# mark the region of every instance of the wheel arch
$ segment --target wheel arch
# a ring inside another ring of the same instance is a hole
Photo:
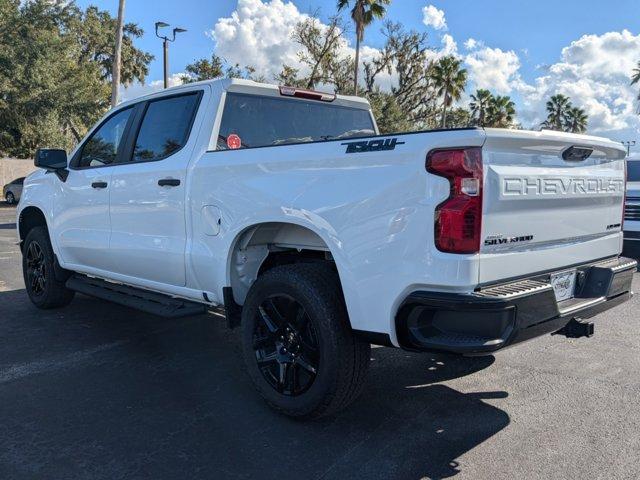
[[[20,242],[20,246],[21,250],[28,233],[34,228],[40,226],[44,226],[48,230],[48,226],[45,214],[43,212],[40,208],[30,205],[21,210],[18,219],[18,231]]]
[[[289,263],[321,261],[332,264],[337,271],[342,287],[342,279],[340,275],[340,267],[336,261],[328,241],[315,229],[309,226],[291,222],[275,221],[267,221],[246,226],[236,235],[230,246],[227,258],[227,284],[231,286],[233,294],[233,298],[237,304],[242,305],[249,289],[253,283],[261,273],[275,266]]]

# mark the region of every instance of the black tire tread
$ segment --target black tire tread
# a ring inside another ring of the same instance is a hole
[[[342,410],[352,403],[361,393],[364,385],[370,362],[370,345],[355,336],[352,331],[348,320],[348,316],[344,299],[337,273],[327,265],[318,264],[320,265],[307,264],[306,266],[313,266],[316,273],[325,286],[333,288],[332,294],[338,301],[343,314],[342,317],[342,326],[345,327],[347,334],[345,340],[352,347],[344,351],[346,357],[352,352],[351,367],[348,372],[351,375],[345,375],[344,379],[344,384],[336,393],[335,402],[335,406],[328,404],[325,415],[329,415],[338,411]],[[341,359],[346,362],[347,358]],[[342,395],[340,399],[340,392]]]

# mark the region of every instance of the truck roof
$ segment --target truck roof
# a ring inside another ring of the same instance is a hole
[[[194,86],[203,85],[221,86],[223,90],[231,92],[281,97],[280,87],[276,85],[256,82],[252,80],[233,78],[220,78],[222,79],[207,80],[175,86],[156,92],[123,102],[119,106],[139,101],[142,99],[158,97],[170,94],[174,94]],[[327,104],[336,105],[367,110],[370,110],[369,102],[365,99],[357,96],[339,95],[335,95],[335,99]],[[294,97],[286,97],[295,100],[301,100]]]

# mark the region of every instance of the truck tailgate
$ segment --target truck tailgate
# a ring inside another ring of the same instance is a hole
[[[487,129],[487,138],[482,150],[484,169],[484,184],[479,283],[483,284],[582,263],[619,254],[622,246],[621,227],[625,186],[624,151],[623,147],[603,138],[546,131],[530,132]],[[562,155],[573,146],[574,156]]]

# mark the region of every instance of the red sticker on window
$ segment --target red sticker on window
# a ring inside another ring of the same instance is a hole
[[[229,149],[237,149],[241,148],[241,138],[236,134],[230,134],[227,138],[226,142]]]

